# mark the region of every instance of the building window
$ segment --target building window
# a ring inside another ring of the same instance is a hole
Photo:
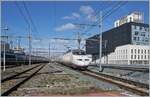
[[[139,39],[141,38],[137,37],[137,41],[141,40]]]
[[[138,59],[140,59],[140,55],[138,55]]]
[[[136,48],[135,50],[135,55],[136,53]]]
[[[134,59],[136,59],[136,55],[134,55]]]
[[[141,36],[145,36],[145,32],[143,32],[142,31]]]
[[[131,59],[133,59],[133,55],[131,55]]]
[[[148,54],[150,54],[150,50],[148,50]]]
[[[146,55],[146,51],[145,49],[145,53]]]
[[[137,31],[135,31],[135,35],[138,35],[140,33]]]
[[[141,31],[143,27],[140,27],[140,29]]]
[[[148,42],[150,40],[146,39],[145,38],[145,42]]]
[[[140,49],[138,49],[138,54],[140,54]]]
[[[146,60],[146,56],[145,54],[145,58]]]
[[[141,55],[141,59],[143,59],[143,55]]]
[[[139,26],[135,26],[137,27],[135,28],[139,30]]]
[[[131,49],[131,53],[133,54],[133,49]]]
[[[134,37],[133,40],[136,40],[136,37]]]
[[[143,48],[141,51],[142,55],[143,53]]]

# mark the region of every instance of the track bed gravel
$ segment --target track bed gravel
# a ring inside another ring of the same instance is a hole
[[[123,70],[108,68],[104,68],[103,72],[105,73],[109,73],[108,74],[120,77],[131,80],[142,83],[149,84],[149,72],[140,72],[136,71],[138,72],[127,70]],[[94,67],[90,66],[89,69],[94,71],[98,71],[99,68],[98,67]]]
[[[50,63],[52,64],[48,64],[39,72],[32,78],[19,88],[18,89],[18,90],[13,92],[11,95],[12,96],[42,96],[61,95],[87,95],[91,93],[95,94],[107,92],[115,93],[116,94],[121,95],[121,93],[126,92],[114,85],[97,80],[88,76],[85,76],[80,73],[65,67],[59,64],[55,63]]]
[[[33,67],[39,64],[31,64],[33,65],[28,66],[30,65],[24,65],[11,68],[6,68],[6,71],[2,71],[1,69],[1,79],[3,79],[16,74],[28,69]]]

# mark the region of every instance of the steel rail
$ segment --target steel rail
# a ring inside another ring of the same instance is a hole
[[[14,91],[18,89],[16,88],[18,88],[27,81],[35,75],[37,74],[35,73],[37,73],[46,65],[42,65],[41,67],[36,70],[36,71],[31,74],[26,78],[19,82],[13,86],[11,87],[0,95],[3,96],[7,96],[13,92]],[[32,70],[34,70],[33,68]]]
[[[121,78],[117,77],[102,73],[90,71],[88,70],[86,71],[81,71],[82,74],[90,76],[100,80],[107,81],[108,82],[116,85],[127,90],[129,90],[129,91],[142,96],[148,96],[149,94],[149,85],[143,83],[135,82],[134,81]]]
[[[76,71],[84,75],[85,75],[95,78],[99,80],[102,80],[109,83],[114,84],[120,87],[120,88],[124,88],[126,90],[139,95],[142,96],[149,96],[149,85],[147,84],[142,83],[133,81],[134,80],[130,80],[118,77],[111,75],[106,74],[98,72],[95,72],[87,69],[83,71],[84,70],[80,71],[82,70],[76,70],[68,66],[61,64],[59,65],[62,65],[68,68]]]
[[[33,70],[35,68],[39,67],[41,65],[36,65],[38,66],[35,66],[31,68],[25,70],[16,74],[9,76],[5,78],[1,79],[1,83],[5,82],[6,81],[10,80],[26,72]]]

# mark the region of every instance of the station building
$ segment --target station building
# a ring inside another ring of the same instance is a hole
[[[108,57],[110,54],[115,52],[116,48],[125,45],[132,45],[137,46],[135,45],[145,46],[149,46],[150,44],[150,40],[149,25],[144,23],[143,24],[143,19],[139,18],[141,20],[135,19],[133,19],[136,17],[132,17],[134,18],[130,21],[125,22],[118,25],[116,23],[115,27],[109,30],[102,33],[102,56]],[[86,40],[86,53],[88,54],[92,54],[93,56],[93,60],[95,60],[99,58],[99,34],[98,34],[91,37]],[[133,14],[129,16],[134,16]],[[141,17],[140,15],[139,17]],[[96,40],[98,41],[95,41]],[[108,61],[108,58],[107,59]]]

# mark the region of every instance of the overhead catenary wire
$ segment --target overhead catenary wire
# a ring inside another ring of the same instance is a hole
[[[106,12],[104,11],[108,10],[108,8],[110,8],[111,6],[113,7],[118,5],[118,3],[114,4],[114,5],[111,4],[110,6],[107,7],[106,9],[103,8],[103,9],[100,10],[103,11],[103,13],[106,13],[109,12],[110,10]],[[99,9],[97,9],[95,10],[94,15],[96,18],[99,17]],[[89,27],[93,25],[94,26],[96,25],[94,23],[96,23],[94,22],[92,24],[90,23],[90,26]],[[103,1],[101,5],[104,5],[104,2]],[[81,23],[81,24],[85,24],[85,23]],[[77,24],[77,23],[74,23],[74,24]],[[86,25],[89,25],[89,24],[86,24]],[[82,30],[84,30],[83,28]],[[83,34],[85,34],[84,32]],[[121,1],[120,1],[121,2]],[[84,25],[83,25],[84,26]],[[85,27],[84,27],[85,28]]]
[[[36,26],[35,27],[35,23],[34,23],[32,18],[26,5],[23,1],[23,4],[24,10],[19,6],[18,2],[15,2],[15,4],[17,8],[18,9],[20,14],[23,18],[23,19],[28,26],[28,28],[29,26],[32,32],[36,32],[37,33],[33,36],[36,36],[36,34],[40,34],[39,33]],[[26,14],[23,12],[26,11]],[[39,39],[41,38],[36,38]]]
[[[116,7],[123,2],[121,1],[118,2],[114,4],[111,4],[111,6],[109,6],[105,9],[100,10],[103,11],[103,18],[105,16],[110,12]],[[99,22],[99,18],[98,19],[96,22],[94,22],[91,24],[90,25],[91,26],[87,26],[88,25],[89,25],[90,24],[85,24],[83,25],[85,25],[88,27],[87,29],[83,29],[85,30],[84,33],[81,34],[88,34],[86,33],[90,31],[87,31],[92,29],[93,26],[93,28],[97,26],[98,28],[99,25],[95,23],[100,23]],[[99,12],[98,8],[95,12],[95,17],[99,17]],[[110,8],[111,7],[111,9],[107,9]],[[91,34],[90,33],[90,35],[91,35]]]
[[[116,11],[121,7],[127,3],[127,1],[121,1],[123,2],[118,2],[118,4],[115,4],[118,6],[114,6],[111,10],[107,11],[107,13],[102,16],[102,22],[105,18],[106,20],[106,17],[110,16],[112,13]],[[89,28],[84,31],[87,32],[91,30],[93,28],[97,26],[90,26]],[[98,25],[99,23],[100,22],[101,22],[98,18],[97,22],[96,22],[92,25]]]
[[[19,11],[20,15],[22,16],[24,20],[27,24],[29,27],[30,24],[23,11],[17,2],[14,2]]]
[[[32,17],[31,16],[31,15],[26,4],[25,3],[24,1],[23,4],[23,5],[29,19],[32,25],[34,30],[36,33],[36,34],[40,34],[39,33],[36,26],[35,25],[35,24]]]

